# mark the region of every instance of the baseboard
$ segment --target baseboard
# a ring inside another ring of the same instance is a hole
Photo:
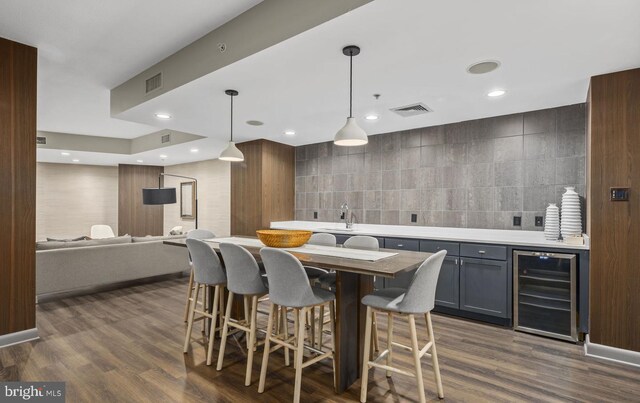
[[[25,330],[4,335],[0,335],[0,348],[6,347],[17,344],[29,341],[38,339],[39,337],[37,328],[34,328]]]
[[[633,366],[640,367],[640,352],[632,351],[599,344],[591,343],[587,334],[584,346],[585,355],[591,357]]]

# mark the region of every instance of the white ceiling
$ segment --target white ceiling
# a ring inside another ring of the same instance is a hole
[[[74,0],[0,0],[0,36],[37,47],[39,53],[38,64],[38,130],[123,138],[133,138],[163,128],[154,121],[141,124],[110,118],[109,101],[110,89],[195,40],[259,2],[261,0],[216,0],[215,5],[211,2],[196,0],[173,1],[139,0],[110,0],[106,1]]]
[[[38,129],[43,130],[131,138],[165,127],[210,137],[196,143],[147,152],[144,156],[78,155],[81,162],[102,163],[135,162],[139,157],[147,163],[170,164],[216,157],[228,139],[229,101],[223,90],[233,87],[241,92],[235,100],[235,127],[238,142],[262,137],[297,145],[330,140],[344,122],[348,112],[348,59],[340,53],[343,45],[358,44],[363,52],[354,59],[354,111],[363,129],[373,134],[584,102],[589,76],[640,66],[640,2],[633,0],[542,0],[538,1],[478,0],[377,0],[315,28],[121,114],[124,121],[109,118],[108,90],[221,24],[259,1],[219,0],[215,9],[203,1],[165,2],[113,0],[109,2],[0,0],[0,36],[38,46],[40,53]],[[422,101],[436,111],[425,117],[400,118],[387,109]],[[471,76],[464,71],[470,63],[487,59],[501,60],[501,68],[487,75]],[[62,162],[56,150],[39,150],[39,160]],[[487,99],[486,93],[495,88],[506,88],[507,94],[499,99]],[[152,114],[167,110],[174,118],[160,123]],[[372,122],[363,120],[365,113],[379,113],[380,120]],[[265,121],[262,127],[247,126],[244,122],[251,119]],[[298,132],[292,138],[281,133],[289,128]],[[194,155],[188,150],[195,145],[202,151]],[[164,162],[159,159],[161,152],[169,156]],[[373,93],[383,94],[376,102]]]
[[[236,136],[238,142],[262,137],[296,145],[331,140],[348,115],[348,58],[342,55],[341,48],[349,44],[361,45],[362,53],[354,59],[354,112],[361,126],[370,134],[374,134],[585,102],[589,76],[640,66],[640,2],[634,0],[598,1],[571,0],[559,1],[468,0],[442,1],[408,0],[376,0],[368,4],[302,34],[127,111],[119,117],[143,123],[152,122],[154,112],[165,111],[174,115],[166,127],[224,140],[229,134],[229,100],[222,90],[233,87],[241,93],[235,100]],[[425,116],[401,118],[387,109],[416,102],[425,102],[435,112]],[[477,76],[466,73],[466,66],[485,59],[498,59],[502,64],[501,68],[489,74]],[[497,87],[509,91],[502,97],[492,100],[485,95]],[[243,123],[250,119],[265,121],[265,126],[252,127]],[[367,113],[377,113],[381,119],[371,122],[363,119]],[[283,130],[296,130],[295,137],[285,136]],[[377,102],[374,93],[383,94]]]

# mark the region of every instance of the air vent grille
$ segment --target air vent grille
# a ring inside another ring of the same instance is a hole
[[[393,108],[392,107],[391,111],[396,113],[401,116],[406,117],[420,115],[432,112],[434,111],[422,103],[417,103],[409,105],[401,107]]]
[[[153,91],[162,87],[162,73],[159,73],[146,80],[146,93]]]
[[[161,143],[169,143],[171,141],[170,138],[170,134],[164,134],[166,135],[162,135],[161,139]]]
[[[36,144],[40,144],[45,145],[46,143],[46,137],[37,136],[36,139]]]

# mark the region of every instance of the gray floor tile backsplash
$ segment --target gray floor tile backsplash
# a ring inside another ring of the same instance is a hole
[[[585,185],[585,148],[586,132],[584,103],[563,107],[371,136],[367,145],[360,147],[339,147],[329,142],[296,147],[296,220],[339,221],[339,208],[346,200],[353,212],[356,221],[361,223],[508,229],[543,230],[534,226],[536,216],[543,215],[549,201],[559,203],[565,186],[575,186],[578,193],[584,197]],[[513,216],[522,217],[522,226],[513,226]]]

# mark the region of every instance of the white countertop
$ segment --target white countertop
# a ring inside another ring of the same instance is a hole
[[[561,249],[589,250],[589,239],[587,235],[583,235],[585,240],[585,245],[572,245],[557,241],[550,241],[545,239],[542,231],[503,230],[462,228],[391,225],[355,224],[352,230],[346,230],[344,223],[305,221],[282,221],[280,222],[271,222],[271,229],[293,229],[310,230],[316,232],[326,232],[356,235],[367,235],[383,237],[391,237],[410,238],[464,242],[470,242],[490,244],[498,244]]]

